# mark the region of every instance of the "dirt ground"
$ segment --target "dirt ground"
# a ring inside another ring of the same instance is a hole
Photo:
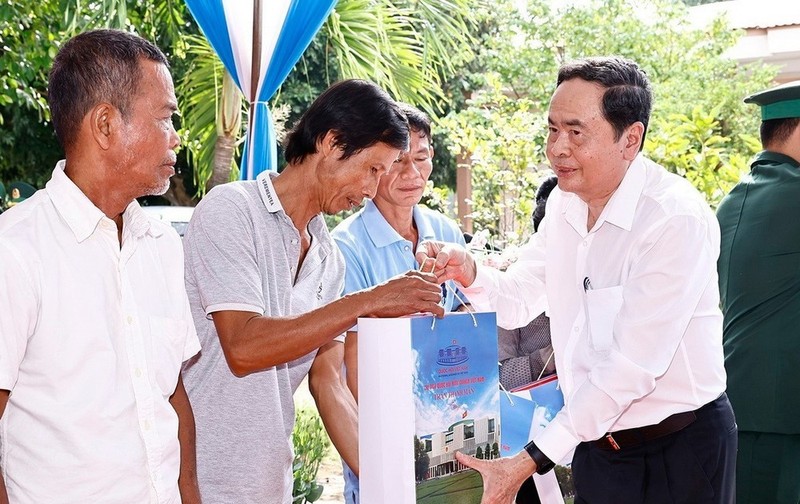
[[[329,504],[344,504],[344,499],[343,495],[344,483],[340,458],[334,447],[331,445],[321,464],[317,478],[318,482],[323,486],[323,492],[321,498],[314,503]],[[313,399],[308,391],[307,380],[304,380],[299,387],[294,397],[297,408],[304,406],[311,407],[315,407]]]
[[[324,486],[322,497],[316,503],[334,504],[344,504],[345,501],[343,496],[344,484],[341,462],[335,450],[332,446],[321,465],[318,475],[318,482]]]

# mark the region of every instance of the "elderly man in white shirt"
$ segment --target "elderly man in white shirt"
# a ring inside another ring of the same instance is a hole
[[[53,63],[49,84],[49,99],[54,127],[67,158],[56,166],[46,188],[0,216],[0,432],[0,503],[199,503],[194,460],[194,420],[180,374],[182,362],[200,351],[184,286],[182,248],[177,232],[146,215],[134,198],[167,191],[179,140],[171,122],[177,106],[166,58],[159,49],[139,37],[122,31],[98,30],[80,34],[63,45]]]
[[[550,103],[547,156],[558,177],[558,188],[550,197],[542,226],[522,252],[519,261],[504,273],[481,267],[465,251],[451,245],[428,243],[418,260],[435,257],[440,281],[453,278],[462,284],[474,307],[497,310],[499,325],[514,328],[525,324],[539,313],[542,299],[548,302],[553,346],[566,405],[548,426],[516,456],[491,462],[459,455],[459,460],[483,473],[485,494],[482,503],[509,503],[520,483],[534,471],[543,474],[575,448],[572,464],[578,503],[733,503],[736,426],[725,388],[716,264],[720,240],[718,224],[704,200],[688,182],[643,157],[640,153],[649,118],[652,97],[647,77],[634,62],[618,58],[591,58],[566,64],[559,71],[557,88]]]

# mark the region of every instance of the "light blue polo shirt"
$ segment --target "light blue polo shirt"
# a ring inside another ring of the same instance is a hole
[[[364,208],[340,223],[331,234],[345,258],[346,265],[344,294],[372,287],[406,271],[420,269],[414,255],[414,244],[401,236],[386,220],[372,201],[368,199]],[[416,204],[413,210],[413,218],[419,232],[419,241],[432,240],[456,243],[466,246],[463,235],[455,222],[440,213]],[[451,311],[461,304],[453,295],[451,289],[447,289],[445,300],[445,311]],[[464,300],[464,295],[459,292],[459,296]],[[450,287],[455,288],[451,280]]]

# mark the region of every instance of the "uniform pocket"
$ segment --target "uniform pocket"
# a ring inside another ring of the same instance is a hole
[[[623,299],[622,294],[623,286],[616,286],[607,288],[586,291],[586,305],[589,336],[589,340],[595,350],[606,350],[610,348],[613,342],[613,329],[616,318],[622,306]]]

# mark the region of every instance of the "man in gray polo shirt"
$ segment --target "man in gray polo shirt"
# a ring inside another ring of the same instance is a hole
[[[352,396],[339,378],[342,345],[332,340],[354,325],[358,316],[399,316],[425,310],[442,316],[441,289],[432,275],[411,271],[373,288],[342,296],[345,263],[328,233],[322,213],[333,214],[374,196],[380,178],[408,145],[409,129],[404,115],[385,92],[367,81],[351,80],[332,85],[311,106],[286,138],[285,155],[288,164],[281,174],[263,173],[257,180],[217,186],[198,205],[184,239],[187,289],[203,351],[185,367],[184,381],[196,413],[198,474],[203,501],[211,503],[289,504],[292,500],[292,455],[291,434],[294,422],[293,394],[307,372],[319,408],[333,442],[347,462],[356,458],[356,409]]]

